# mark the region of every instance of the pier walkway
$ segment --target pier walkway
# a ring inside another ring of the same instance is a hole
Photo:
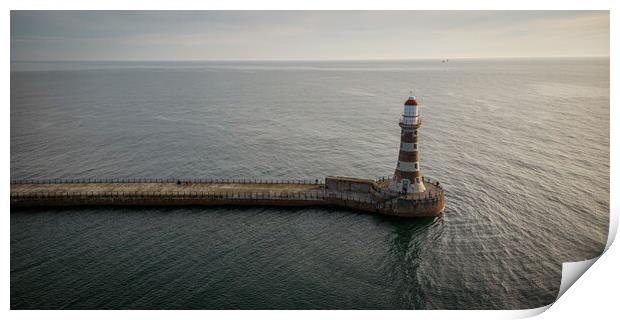
[[[407,215],[404,211],[399,214],[400,200],[406,200],[419,207],[443,209],[443,189],[429,180],[425,182],[430,192],[419,195],[417,199],[410,199],[393,194],[384,194],[370,191],[329,189],[323,181],[315,180],[266,180],[244,179],[110,179],[97,180],[90,179],[74,180],[24,180],[11,182],[11,207],[102,206],[155,206],[212,205],[327,206],[337,206],[384,214]],[[370,180],[361,180],[378,188],[387,182],[381,179],[376,181]]]

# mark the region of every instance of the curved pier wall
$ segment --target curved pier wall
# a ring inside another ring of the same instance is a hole
[[[441,215],[445,207],[445,199],[443,194],[434,199],[418,200],[395,199],[395,201],[386,203],[386,208],[381,213],[388,215],[407,217],[432,217]]]

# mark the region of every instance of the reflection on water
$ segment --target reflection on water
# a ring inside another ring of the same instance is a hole
[[[395,217],[376,217],[393,228],[393,235],[392,244],[390,251],[394,258],[398,267],[393,269],[392,278],[396,284],[400,283],[397,287],[403,304],[411,306],[414,309],[423,309],[426,304],[424,292],[419,285],[410,285],[422,283],[425,277],[419,267],[425,256],[424,251],[428,246],[428,241],[433,241],[425,237],[425,231],[432,226],[436,228],[433,233],[437,235],[441,234],[441,225],[442,217],[428,218],[424,218],[416,220],[411,220]]]

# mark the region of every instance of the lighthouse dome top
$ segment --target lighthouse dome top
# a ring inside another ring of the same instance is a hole
[[[417,106],[418,105],[416,100],[415,97],[416,96],[411,95],[405,103],[405,105],[413,105]]]

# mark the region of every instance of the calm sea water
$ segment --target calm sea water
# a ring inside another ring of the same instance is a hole
[[[392,62],[235,62],[13,63],[11,75],[11,179],[212,177],[311,178],[338,175],[373,178],[394,173],[399,145],[398,116],[411,89],[417,95],[425,121],[421,131],[421,164],[424,175],[440,180],[447,192],[447,205],[443,217],[423,220],[402,220],[338,209],[224,208],[183,208],[20,210],[11,211],[11,308],[60,308],[307,309],[321,308],[438,309],[534,308],[553,302],[559,290],[562,262],[588,259],[600,255],[606,242],[609,214],[609,59],[535,60],[406,61]]]

